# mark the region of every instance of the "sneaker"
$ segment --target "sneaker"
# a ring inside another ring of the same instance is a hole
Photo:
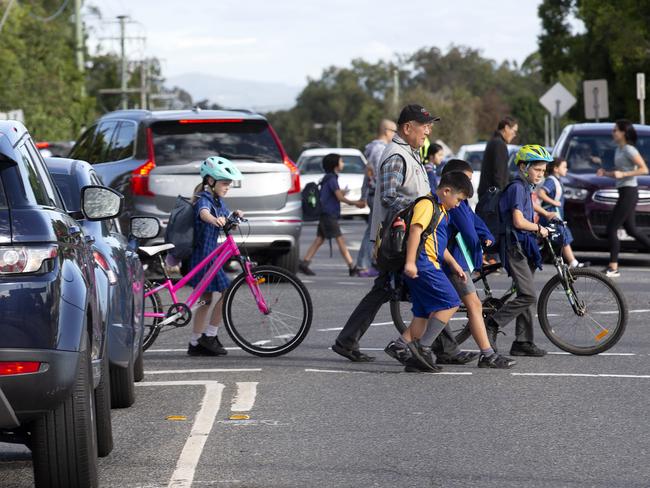
[[[220,356],[223,355],[227,355],[227,351],[220,342],[217,336],[207,336],[206,334],[202,334],[198,341],[199,345],[211,351],[216,355]]]
[[[359,271],[358,276],[360,277],[364,277],[373,278],[378,276],[379,275],[379,271],[372,267],[368,269],[367,270]]]
[[[467,351],[461,351],[455,355],[442,353],[437,355],[436,364],[450,364],[461,365],[466,364],[472,361],[478,357],[479,353]]]
[[[351,277],[358,276],[359,274],[359,268],[356,266],[354,266],[349,268],[349,276]]]
[[[489,356],[481,354],[478,361],[478,368],[508,369],[512,368],[516,363],[516,361],[510,358],[495,353]]]
[[[337,342],[330,347],[334,352],[348,359],[353,362],[371,362],[375,360],[375,356],[370,356],[356,349],[349,349],[343,346],[342,346]]]
[[[217,356],[217,353],[205,347],[199,343],[195,346],[190,343],[188,346],[187,354],[190,356]]]
[[[546,351],[538,347],[532,342],[520,342],[514,341],[511,347],[510,354],[514,356],[519,356],[542,357],[547,354]]]
[[[310,276],[314,276],[316,273],[312,271],[309,267],[309,263],[306,261],[302,260],[298,262],[298,270],[306,275]]]
[[[385,353],[394,359],[406,366],[407,364],[407,360],[412,357],[411,353],[408,347],[403,347],[399,345],[396,341],[391,341],[384,350]]]
[[[436,363],[430,346],[423,346],[417,339],[407,344],[409,350],[413,359],[420,365],[420,369],[435,371],[439,368]]]
[[[620,273],[618,269],[609,268],[609,267],[602,271],[607,277],[613,278],[616,277],[620,277]]]
[[[434,364],[433,367],[426,367],[428,368],[423,367],[420,361],[413,357],[411,357],[406,361],[405,368],[405,372],[410,373],[437,373],[442,371],[443,368]]]

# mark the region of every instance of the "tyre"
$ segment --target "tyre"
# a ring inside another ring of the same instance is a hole
[[[157,293],[147,296],[146,295],[155,285],[155,284],[147,280],[145,281],[144,290],[145,296],[144,301],[144,316],[143,320],[144,324],[143,350],[147,350],[154,342],[160,331],[158,324],[161,320],[161,318],[147,316],[147,314],[154,313],[159,314],[164,313],[161,300]]]
[[[134,362],[131,360],[126,368],[115,366],[110,366],[110,384],[111,404],[112,408],[129,408],[135,401],[134,368]]]
[[[139,352],[134,364],[134,382],[141,382],[144,378],[144,367],[143,350],[140,346]]]
[[[95,391],[95,399],[97,442],[97,455],[100,457],[106,457],[113,449],[113,442],[111,412],[111,401],[112,385],[109,376],[109,363],[108,356],[105,349],[101,364],[101,379],[99,384]]]
[[[285,269],[292,273],[296,273],[299,259],[299,246],[297,243],[291,247],[289,251],[276,257],[274,260],[275,265]]]
[[[550,341],[560,349],[578,355],[593,355],[606,351],[615,345],[624,333],[628,318],[627,305],[623,295],[615,283],[600,273],[587,269],[570,270],[571,277],[570,292],[566,292],[559,276],[553,276],[546,284],[540,294],[537,309],[541,328]],[[582,306],[583,313],[576,313],[568,298],[571,297]]]
[[[244,350],[255,355],[265,357],[279,356],[292,350],[304,340],[311,325],[313,312],[310,295],[303,283],[293,274],[284,269],[273,266],[260,266],[251,269],[254,279],[254,288],[269,307],[269,314],[260,312],[257,302],[246,281],[247,274],[242,273],[235,278],[224,294],[223,307],[223,318],[225,327],[233,341]]]
[[[87,345],[86,350],[80,353],[80,359],[75,383],[72,391],[65,401],[54,410],[47,413],[33,423],[31,431],[34,474],[36,488],[93,488],[98,486],[97,471],[97,443],[94,410],[94,397],[91,365],[90,346]],[[90,343],[87,337],[86,344]]]

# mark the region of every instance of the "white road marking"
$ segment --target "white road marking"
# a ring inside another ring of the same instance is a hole
[[[236,412],[249,412],[254,405],[257,392],[257,382],[237,382],[237,392],[232,402],[231,411]]]
[[[332,328],[331,328],[315,329],[320,332],[339,331],[343,329],[343,327],[334,327]],[[392,325],[395,323],[391,321],[388,322],[381,322],[371,323],[372,328],[373,327],[378,326]]]
[[[144,353],[161,352],[187,352],[187,348],[170,348],[166,349],[149,349],[143,352],[146,352]],[[224,349],[229,350],[241,350],[241,348],[237,347],[227,347]]]
[[[214,369],[191,369],[169,370],[146,370],[145,373],[146,375],[167,374],[175,374],[198,373],[218,373],[241,372],[259,372],[263,370],[260,368],[233,368],[229,369],[223,368],[216,368]]]
[[[335,284],[342,285],[350,285],[357,286],[362,285],[364,286],[368,283],[363,281],[359,281],[357,282],[335,282]]]
[[[168,485],[168,488],[191,488],[198,463],[205,444],[211,431],[220,407],[224,385],[214,381],[166,381],[164,382],[145,382],[136,384],[140,386],[170,386],[201,385],[205,386],[205,394],[188,438],[184,446]]]
[[[318,369],[305,369],[304,372],[325,373],[331,373],[338,374],[336,373],[349,374],[363,374],[380,373],[384,373],[381,371],[354,371],[340,370]],[[437,375],[444,375],[463,376],[472,375],[472,372],[441,372],[439,373],[431,373]]]
[[[650,375],[642,375],[620,374],[594,374],[572,373],[511,373],[511,375],[516,376],[529,376],[552,377],[593,377],[616,378],[635,378],[650,379]]]

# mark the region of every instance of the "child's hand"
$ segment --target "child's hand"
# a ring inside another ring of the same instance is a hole
[[[548,212],[547,217],[546,215],[547,220],[551,221],[555,220],[559,220],[559,214],[555,212]]]
[[[408,277],[412,279],[414,279],[418,277],[417,270],[415,263],[406,263],[404,267],[404,274]]]
[[[541,237],[544,238],[548,237],[549,233],[549,231],[546,227],[540,226],[539,231],[540,232],[538,232]]]
[[[215,226],[219,227],[223,227],[226,223],[226,218],[222,216],[218,217],[216,217],[214,224]]]
[[[624,178],[624,173],[621,171],[615,170],[617,171],[614,171],[613,175],[615,179],[619,179]]]
[[[233,213],[240,218],[243,218],[244,216],[244,212],[240,210],[235,210]]]
[[[355,206],[360,209],[365,208],[366,204],[366,202],[362,200],[358,200],[360,201],[355,202]]]
[[[488,239],[486,239],[484,243],[484,244],[486,247],[490,247],[493,243],[494,242]]]
[[[602,168],[599,168],[596,173],[597,175],[601,177],[606,176],[606,170]]]

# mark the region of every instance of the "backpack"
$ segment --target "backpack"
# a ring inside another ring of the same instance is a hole
[[[408,239],[408,235],[414,207],[420,201],[424,199],[430,200],[434,206],[434,212],[429,227],[423,231],[417,254],[421,251],[421,247],[431,233],[433,227],[440,217],[442,211],[439,203],[431,196],[427,195],[416,199],[412,202],[404,209],[395,214],[388,216],[378,227],[375,243],[374,254],[378,269],[389,272],[400,272],[404,267],[406,256],[406,246]]]
[[[189,198],[178,195],[170,215],[165,234],[165,242],[174,244],[175,247],[168,252],[179,261],[190,257],[192,253],[194,244],[194,207]]]
[[[320,184],[313,182],[311,182],[306,184],[301,193],[303,221],[315,221],[319,220],[322,210],[320,198]]]
[[[515,179],[508,183],[504,189],[500,190],[496,187],[490,187],[486,193],[480,199],[475,208],[475,212],[484,222],[495,239],[491,246],[486,250],[490,253],[495,253],[499,251],[500,247],[500,242],[507,232],[511,232],[505,227],[510,227],[507,223],[502,221],[499,208],[499,204],[501,197],[507,188],[514,184],[521,184],[519,179]]]

